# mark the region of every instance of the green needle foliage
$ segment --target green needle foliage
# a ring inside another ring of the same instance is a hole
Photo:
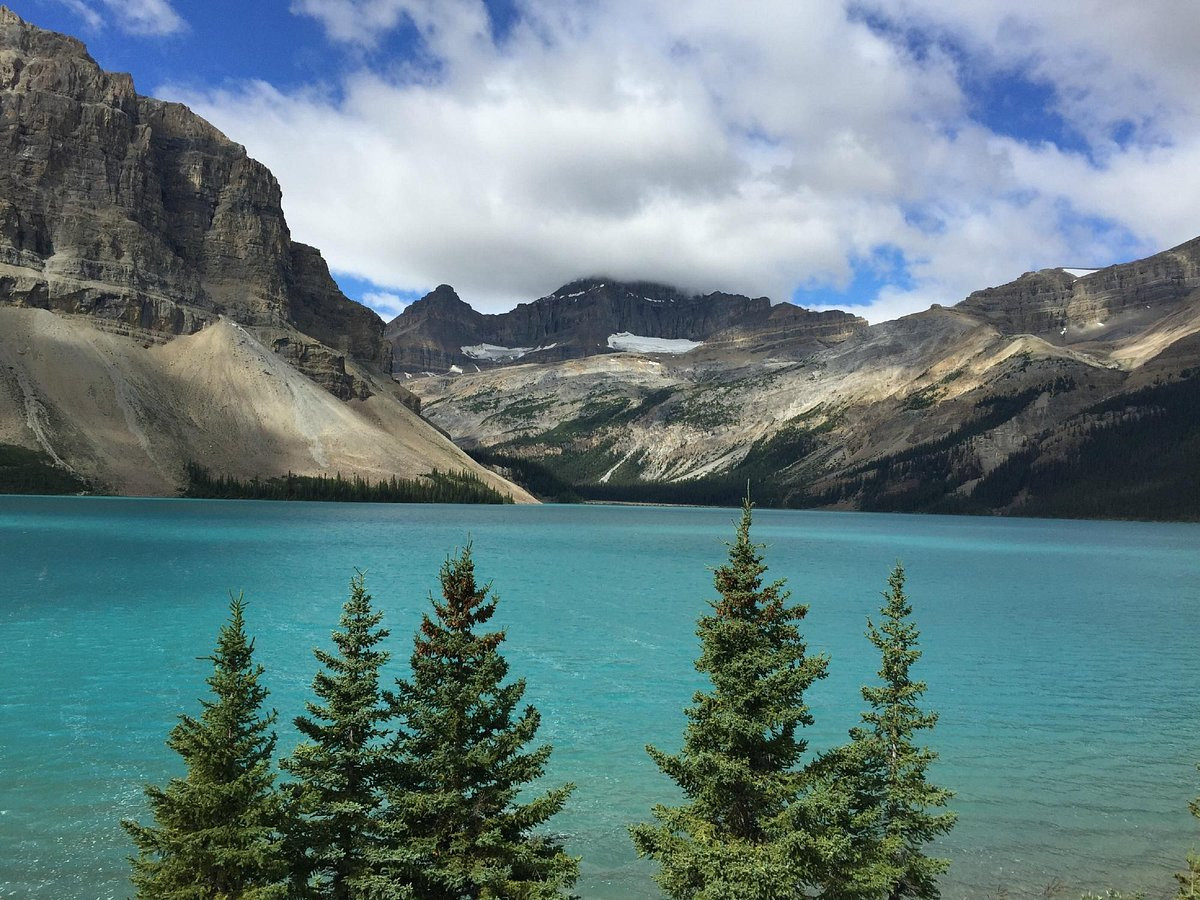
[[[656,879],[668,897],[730,900],[771,900],[804,896],[820,872],[823,836],[810,828],[819,800],[809,796],[810,774],[797,768],[808,743],[797,736],[800,728],[813,724],[803,693],[827,672],[827,656],[808,656],[797,624],[807,613],[806,605],[788,605],[782,581],[763,586],[765,568],[759,546],[750,542],[751,505],[747,497],[727,565],[715,570],[715,586],[721,597],[697,625],[702,651],[695,668],[710,677],[713,690],[696,692],[680,753],[671,755],[649,746],[647,750],[662,771],[676,782],[689,800],[679,807],[656,806],[653,812],[659,824],[639,824],[630,829],[638,853],[660,864]]]
[[[258,682],[263,669],[252,662],[253,642],[247,638],[244,622],[245,603],[241,595],[231,598],[229,622],[221,628],[212,661],[213,673],[207,680],[215,700],[202,700],[203,711],[199,719],[184,715],[171,731],[167,744],[185,760],[187,776],[170,780],[166,788],[148,787],[145,791],[157,826],[144,826],[132,821],[121,822],[140,852],[134,859],[132,878],[139,898],[267,900],[287,896],[282,883],[286,873],[277,827],[281,811],[272,769],[275,712],[264,715],[260,710],[269,692]]]
[[[370,892],[382,846],[380,823],[383,800],[381,781],[391,757],[385,742],[390,733],[385,724],[391,719],[390,698],[379,688],[379,671],[391,655],[377,647],[389,634],[379,626],[383,614],[372,609],[372,598],[366,591],[361,571],[350,580],[350,596],[343,608],[339,630],[332,634],[337,654],[318,649],[313,651],[323,669],[316,674],[312,688],[320,702],[306,702],[308,715],[295,718],[297,728],[306,739],[282,765],[295,779],[290,787],[289,852],[293,870],[293,894],[338,898],[363,897]]]
[[[871,708],[862,715],[862,725],[851,730],[851,744],[839,752],[842,787],[853,794],[850,805],[850,862],[835,872],[827,897],[938,898],[937,878],[949,868],[949,860],[926,857],[923,845],[952,829],[956,815],[943,809],[954,794],[927,781],[927,770],[938,754],[915,743],[918,732],[931,730],[939,719],[935,712],[923,712],[918,705],[927,684],[911,679],[910,668],[920,659],[919,632],[910,619],[912,608],[904,591],[905,571],[899,562],[890,575],[880,625],[868,621],[868,638],[881,651],[880,685],[863,687],[862,694]]]
[[[509,668],[497,649],[506,634],[476,632],[493,617],[497,602],[488,585],[477,588],[470,545],[460,555],[446,560],[440,574],[443,602],[432,601],[436,618],[425,615],[414,641],[411,681],[398,681],[395,709],[406,725],[397,742],[397,778],[389,797],[393,847],[398,847],[390,874],[421,900],[459,900],[463,898],[556,898],[573,885],[578,875],[578,859],[567,856],[556,838],[532,831],[563,808],[574,786],[570,783],[522,803],[517,800],[522,788],[542,776],[551,748],[548,744],[526,752],[540,724],[540,714],[530,705],[517,712],[526,687],[523,679],[504,684]]]
[[[1195,900],[1200,897],[1200,854],[1193,850],[1187,855],[1187,868],[1186,872],[1175,874],[1179,887],[1176,897],[1180,900]],[[1200,819],[1200,799],[1195,799],[1188,805],[1192,815]]]

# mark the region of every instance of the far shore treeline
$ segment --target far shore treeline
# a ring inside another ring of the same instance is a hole
[[[568,803],[574,784],[538,785],[552,748],[534,743],[541,719],[499,651],[506,633],[485,630],[498,605],[490,585],[477,583],[470,544],[445,560],[440,573],[441,600],[433,600],[413,638],[409,676],[388,687],[380,683],[388,635],[361,573],[354,574],[331,649],[314,649],[319,666],[305,710],[294,719],[302,741],[288,756],[276,759],[275,712],[266,712],[267,691],[245,623],[246,600],[235,596],[211,657],[210,693],[198,716],[181,715],[166,743],[184,759],[187,775],[145,790],[153,823],[122,822],[136,846],[132,877],[139,898],[363,898],[433,900],[570,897],[580,866],[546,824]],[[714,572],[718,597],[697,623],[701,650],[695,666],[709,681],[688,706],[681,750],[673,755],[647,746],[654,763],[679,787],[684,802],[652,807],[652,820],[629,827],[636,852],[657,864],[655,879],[666,896],[680,900],[779,900],[796,897],[860,900],[939,897],[938,880],[950,863],[925,852],[930,841],[953,828],[952,793],[927,777],[936,756],[919,738],[937,723],[937,713],[920,708],[926,685],[910,671],[922,654],[900,563],[890,572],[878,620],[867,621],[867,637],[881,654],[877,681],[862,688],[865,709],[842,747],[809,754],[804,730],[814,722],[804,692],[828,673],[829,657],[809,653],[800,627],[808,606],[790,603],[783,581],[766,583],[761,546],[750,541],[752,509],[747,499],[726,562]],[[1200,857],[1190,854],[1177,897],[1200,898]]]
[[[489,486],[473,472],[442,472],[435,469],[422,478],[410,479],[396,477],[372,481],[356,476],[347,478],[338,473],[333,476],[305,476],[289,472],[284,476],[243,480],[227,475],[212,475],[205,467],[190,461],[186,465],[187,485],[181,495],[188,498],[407,503],[462,503],[511,504],[512,499]]]

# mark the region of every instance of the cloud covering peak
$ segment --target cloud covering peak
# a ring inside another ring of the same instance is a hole
[[[341,68],[288,91],[259,80],[214,88],[165,88],[242,142],[280,178],[288,220],[298,238],[320,247],[335,270],[394,292],[422,291],[447,281],[475,306],[494,311],[542,294],[588,271],[813,304],[865,302],[872,321],[959,298],[1040,266],[1107,264],[1187,239],[1197,233],[1194,198],[1200,185],[1200,112],[1193,86],[1200,77],[1194,49],[1200,12],[1163,0],[1118,10],[1094,0],[1072,17],[1048,3],[851,2],[755,0],[734,8],[723,2],[521,0],[506,7],[465,0],[294,0],[292,11],[319,23],[341,54]]]

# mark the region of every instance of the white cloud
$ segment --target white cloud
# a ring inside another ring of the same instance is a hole
[[[1147,251],[1194,236],[1193,198],[1200,187],[1200,119],[1193,85],[1200,76],[1186,42],[1124,14],[1078,22],[1037,5],[896,0],[905,25],[950,34],[978,66],[1022,70],[1057,87],[1062,116],[1096,142],[1090,158],[996,134],[970,119],[960,56],[933,48],[919,54],[829,0],[759,0],[735,9],[722,0],[608,0],[596,3],[522,0],[518,19],[500,45],[492,40],[485,6],[474,0],[294,0],[293,11],[318,18],[334,41],[370,48],[382,33],[408,22],[440,65],[436,73],[356,68],[333,93],[315,90],[284,93],[262,82],[206,93],[170,91],[240,141],[279,176],[290,226],[298,238],[320,247],[335,269],[375,282],[418,292],[447,281],[477,308],[505,309],[588,273],[662,280],[688,287],[788,298],[797,286],[847,285],[853,260],[869,258],[881,244],[897,248],[909,262],[910,287],[882,291],[874,315],[945,304],[1039,266],[1105,264],[1128,249],[1124,228]],[[1139,17],[1188,19],[1178,31],[1190,34],[1200,12],[1161,0],[1140,6]],[[1136,113],[1136,139],[1119,145],[1104,136]],[[1112,220],[1115,228],[1095,229],[1090,220]]]
[[[1027,0],[974,0],[966,4],[955,0],[862,0],[863,6],[892,21],[952,37],[970,52],[973,65],[1020,71],[1055,88],[1057,110],[1103,152],[1113,129],[1123,122],[1133,127],[1133,138],[1152,144],[1171,140],[1177,128],[1200,112],[1200,100],[1194,87],[1200,80],[1200,58],[1194,50],[1200,41],[1200,13],[1195,4],[1164,0],[1123,3],[1112,0],[1074,0],[1070,3]]]
[[[145,36],[164,36],[185,31],[188,25],[171,5],[169,0],[98,0],[100,8],[83,0],[58,0],[83,19],[90,29],[100,29],[110,22],[119,30],[129,34]]]
[[[323,25],[331,39],[341,42],[368,45],[374,45],[382,33],[394,29],[404,17],[405,0],[294,0],[291,6],[292,12],[317,19]]]
[[[398,27],[402,22],[411,22],[423,35],[435,55],[442,57],[457,55],[474,44],[486,41],[491,37],[487,9],[480,0],[293,0],[291,12],[317,19],[324,27],[328,36],[337,42],[371,48],[378,44],[382,36]]]
[[[82,19],[87,27],[93,30],[97,30],[103,27],[104,21],[102,15],[82,0],[58,0],[61,4],[69,9]]]
[[[386,291],[370,291],[363,294],[361,298],[361,303],[375,310],[387,322],[405,309],[411,301],[395,293]]]

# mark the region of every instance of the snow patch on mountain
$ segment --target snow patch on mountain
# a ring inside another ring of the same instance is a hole
[[[518,359],[529,353],[533,353],[551,349],[557,346],[557,342],[532,348],[526,347],[509,348],[485,343],[460,347],[461,352],[471,359],[497,361]]]
[[[519,358],[535,349],[527,347],[509,348],[486,343],[460,347],[461,353],[473,359],[494,360],[492,361],[515,359]]]
[[[614,350],[626,352],[680,354],[688,352],[702,346],[704,343],[685,339],[670,339],[641,336],[626,332],[622,332],[608,336],[607,345]]]

